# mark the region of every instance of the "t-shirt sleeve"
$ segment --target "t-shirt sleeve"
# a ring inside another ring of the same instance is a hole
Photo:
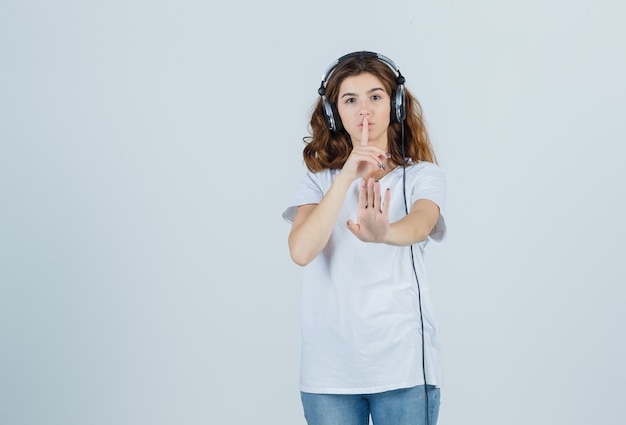
[[[430,163],[420,163],[417,166],[411,199],[413,203],[420,199],[427,199],[432,201],[439,206],[440,214],[437,222],[428,237],[435,242],[444,242],[447,232],[447,228],[445,220],[446,212],[446,197],[447,187],[444,173],[437,165]]]
[[[320,184],[319,177],[317,174],[308,171],[304,177],[298,185],[292,197],[289,205],[282,214],[283,219],[289,223],[293,223],[298,207],[302,205],[311,204],[318,204],[323,198],[324,194]]]

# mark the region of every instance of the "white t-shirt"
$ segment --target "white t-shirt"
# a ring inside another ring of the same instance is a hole
[[[361,394],[380,392],[423,384],[421,334],[418,288],[411,263],[410,246],[400,247],[383,244],[362,242],[351,233],[346,224],[350,218],[355,222],[361,180],[357,180],[350,187],[328,243],[321,253],[304,268],[301,312],[302,348],[300,391],[312,393]],[[440,386],[442,382],[442,362],[436,322],[429,295],[429,283],[424,267],[424,250],[429,240],[442,242],[446,235],[445,212],[446,183],[444,175],[437,165],[427,162],[406,166],[406,190],[409,208],[418,199],[430,199],[440,207],[440,216],[438,222],[426,240],[413,246],[414,260],[419,280],[425,334],[426,378],[428,384]],[[283,218],[291,223],[299,205],[319,203],[330,187],[339,170],[324,170],[316,173],[308,172],[295,191],[290,206],[283,212]],[[403,188],[403,168],[399,166],[380,180],[382,194],[390,187],[391,195],[389,214],[391,223],[397,221],[405,215]]]

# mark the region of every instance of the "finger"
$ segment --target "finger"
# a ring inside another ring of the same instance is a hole
[[[376,209],[376,211],[382,211],[381,201],[380,184],[379,182],[375,182],[373,186],[374,196],[374,206]]]
[[[387,188],[385,192],[385,196],[384,201],[383,210],[382,210],[385,215],[388,215],[389,211],[390,203],[390,188]]]
[[[347,226],[350,231],[354,234],[357,235],[360,229],[360,225],[358,223],[354,223],[350,218],[347,223]]]
[[[367,208],[367,200],[366,185],[366,181],[363,179],[361,186],[361,189],[359,193],[359,208],[362,209]]]
[[[361,155],[365,155],[370,156],[378,162],[381,163],[385,161],[386,159],[390,158],[390,154],[389,154],[382,149],[376,146],[372,145],[368,145],[366,146],[362,145],[358,145],[353,148],[353,152]]]
[[[367,199],[368,207],[374,208],[375,206],[376,197],[375,190],[375,182],[374,180],[371,176],[368,180],[368,185],[367,189],[368,195]]]
[[[365,146],[366,145],[368,144],[368,124],[369,124],[366,116],[363,117],[363,122],[361,140],[361,145]]]

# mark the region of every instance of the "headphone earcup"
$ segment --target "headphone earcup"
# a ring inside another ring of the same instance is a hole
[[[404,121],[406,114],[405,96],[404,91],[402,86],[400,86],[393,91],[391,98],[391,121],[396,123],[400,123]]]
[[[324,95],[322,101],[322,106],[325,120],[330,131],[339,132],[344,128],[337,110],[335,106],[328,101]]]
[[[335,128],[334,131],[337,132],[341,131],[344,127],[337,109],[335,105],[331,104],[331,108],[333,115],[335,124]]]

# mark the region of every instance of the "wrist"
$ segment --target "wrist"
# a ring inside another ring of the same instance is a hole
[[[344,186],[348,187],[357,179],[346,175],[341,172],[339,172],[335,178],[333,182]]]
[[[399,246],[403,245],[400,239],[398,233],[397,235],[398,227],[397,223],[390,223],[386,233],[385,234],[382,243],[389,245],[395,246]]]

